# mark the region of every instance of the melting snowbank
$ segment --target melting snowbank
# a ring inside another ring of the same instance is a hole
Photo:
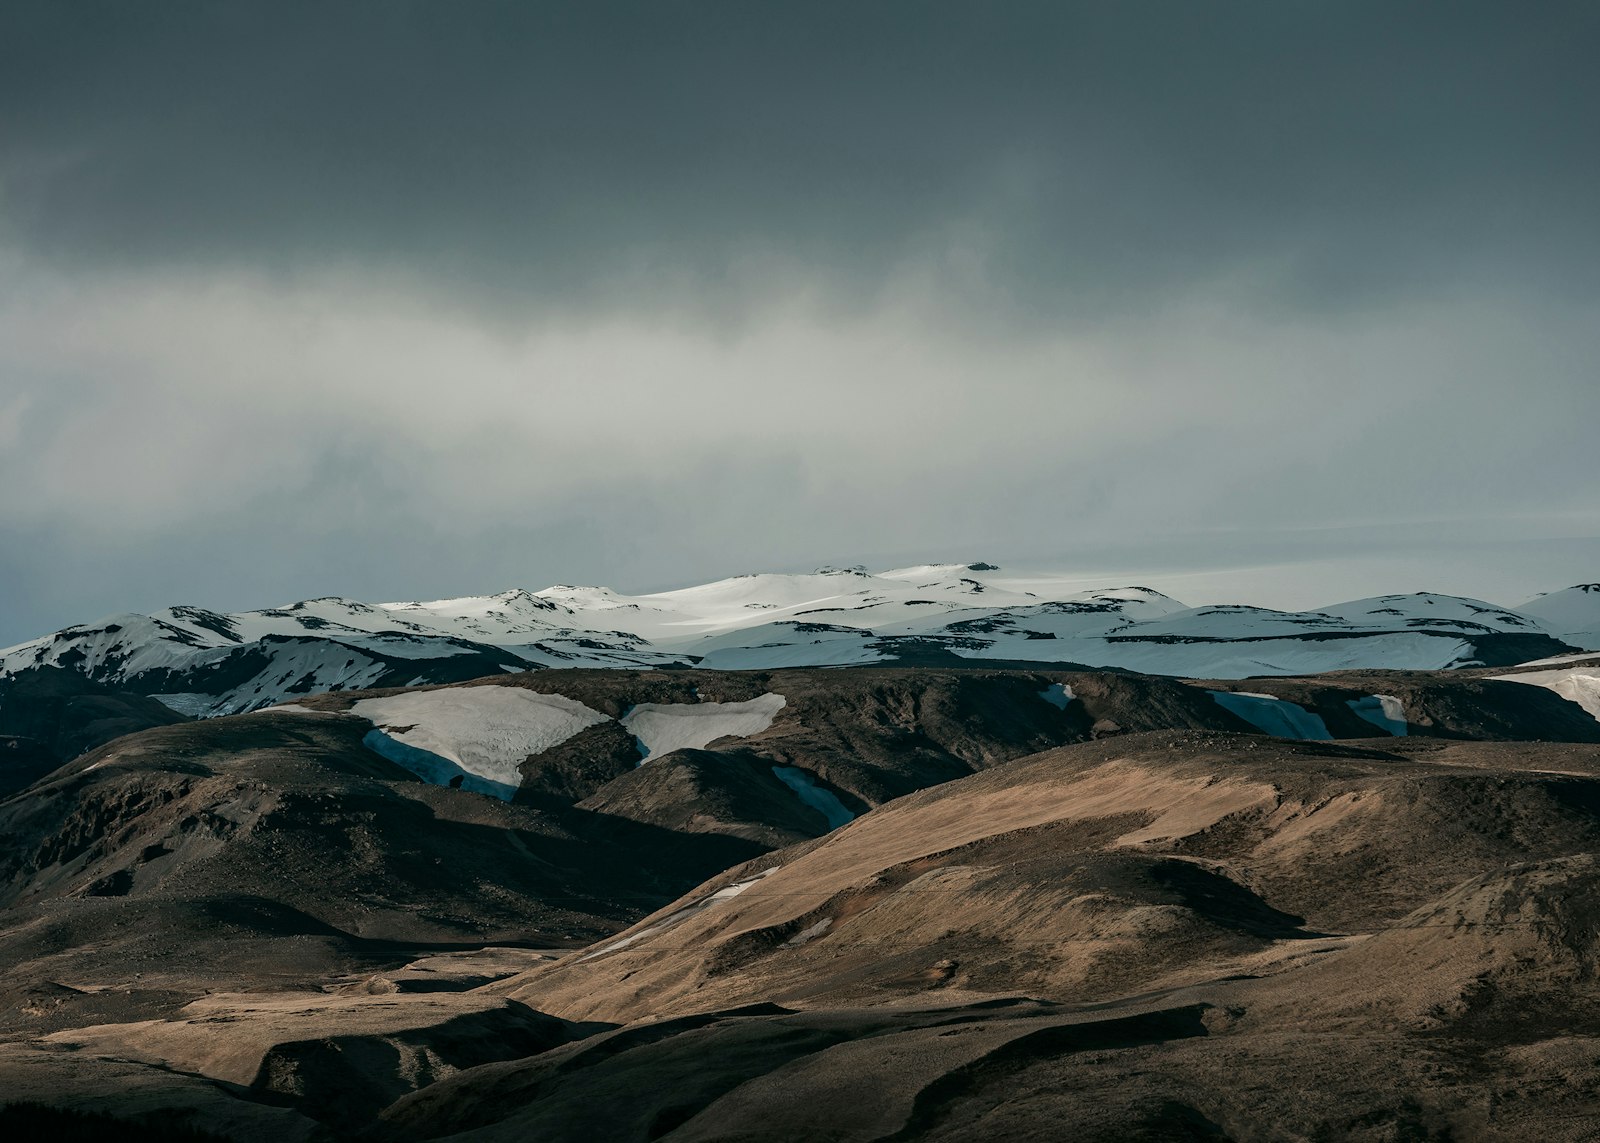
[[[654,757],[679,749],[700,749],[722,737],[747,737],[767,729],[786,702],[784,696],[770,692],[751,700],[725,703],[710,702],[689,704],[640,704],[630,709],[620,721],[638,740],[642,758]]]
[[[1332,736],[1321,718],[1296,704],[1265,694],[1246,692],[1209,691],[1215,701],[1225,709],[1248,722],[1265,733],[1284,738],[1308,740],[1330,740]]]
[[[1371,695],[1361,699],[1347,701],[1347,705],[1357,716],[1395,736],[1406,736],[1409,732],[1403,704],[1397,697],[1385,695]]]
[[[1600,720],[1600,667],[1590,666],[1586,667],[1530,672],[1495,676],[1497,680],[1542,686],[1575,703]]]
[[[510,801],[516,795],[517,785],[507,781],[500,781],[473,774],[454,761],[427,750],[412,746],[380,730],[374,729],[364,736],[362,743],[366,748],[409,771],[429,784],[458,788]]]
[[[490,684],[440,689],[355,701],[348,712],[371,722],[376,728],[364,738],[365,746],[433,784],[449,785],[510,800],[522,785],[521,763],[556,746],[589,727],[613,720],[570,697]],[[781,694],[769,693],[748,701],[724,703],[639,704],[618,720],[637,738],[642,757],[652,757],[678,749],[701,748],[722,737],[746,737],[768,728],[786,701]],[[852,817],[829,792],[818,790],[815,794],[832,805],[811,804],[825,815]]]
[[[608,721],[607,716],[563,695],[537,693],[519,688],[488,685],[435,690],[357,701],[350,712],[371,721],[377,728],[365,741],[369,748],[430,781],[446,785],[459,775],[461,787],[509,799],[521,784],[520,765],[526,758],[552,748],[590,726]]]

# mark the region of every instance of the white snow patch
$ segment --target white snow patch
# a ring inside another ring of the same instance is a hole
[[[409,771],[429,784],[459,788],[509,801],[516,795],[517,785],[472,774],[453,760],[427,750],[410,745],[381,730],[373,729],[363,739],[363,746]]]
[[[608,717],[560,694],[542,694],[515,687],[485,685],[428,691],[357,701],[350,712],[371,721],[377,729],[366,745],[427,780],[447,784],[456,772],[466,776],[460,785],[509,799],[521,783],[520,764],[529,756],[539,754],[567,740],[588,727],[608,721]],[[439,761],[450,764],[441,770]]]
[[[1041,640],[1003,633],[984,637],[988,645],[978,649],[953,646],[955,654],[980,662],[989,657],[1045,663],[1067,660],[1099,668],[1120,668],[1151,674],[1182,678],[1243,679],[1253,676],[1304,675],[1372,666],[1401,670],[1439,670],[1472,664],[1473,645],[1466,641],[1411,632],[1326,640],[1306,640],[1295,632],[1269,639],[1210,637],[1189,643],[1141,639],[1142,623],[1123,627],[1114,638],[1087,636]]]
[[[1600,720],[1600,668],[1585,667],[1532,672],[1494,676],[1499,680],[1545,687],[1562,697],[1577,704],[1594,717]]]
[[[1320,717],[1293,703],[1265,694],[1245,692],[1209,691],[1215,701],[1225,709],[1267,733],[1278,737],[1307,740],[1330,740],[1332,736]]]
[[[1371,695],[1360,699],[1348,700],[1347,704],[1356,715],[1395,736],[1406,736],[1409,732],[1403,704],[1397,697],[1385,695]]]
[[[784,696],[770,692],[748,701],[721,703],[639,704],[628,711],[620,721],[639,742],[642,758],[650,758],[681,749],[700,749],[722,737],[747,737],[767,729],[786,702]]]
[[[1064,683],[1056,683],[1039,692],[1039,697],[1062,710],[1066,709],[1075,696],[1070,686]]]
[[[831,830],[841,827],[854,819],[855,815],[842,804],[833,792],[817,785],[811,775],[799,767],[783,766],[772,766],[772,772],[777,778],[792,789],[802,802],[822,815]]]

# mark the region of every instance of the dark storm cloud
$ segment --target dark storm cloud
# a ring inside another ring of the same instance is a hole
[[[0,5],[0,644],[108,612],[187,601],[234,609],[330,592],[383,600],[590,579],[639,590],[753,570],[994,558],[1152,582],[1182,598],[1309,606],[1381,591],[1431,587],[1509,602],[1600,574],[1600,470],[1592,461],[1600,407],[1600,70],[1592,67],[1600,5],[1354,2],[840,3],[160,3],[10,0]]]
[[[521,304],[661,306],[664,283],[683,283],[696,304],[721,305],[765,288],[764,273],[813,279],[841,302],[878,288],[908,261],[970,244],[987,303],[1023,312],[1138,310],[1166,291],[1214,280],[1302,308],[1341,307],[1464,283],[1588,293],[1600,282],[1599,70],[1591,65],[1600,11],[1594,4],[1261,3],[671,3],[7,4],[0,42],[0,208],[12,244],[59,263],[93,266],[211,265],[285,270],[350,262],[414,271],[433,283]]]

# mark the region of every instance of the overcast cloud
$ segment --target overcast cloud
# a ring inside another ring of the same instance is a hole
[[[409,4],[7,4],[0,12],[0,645],[105,613],[185,601],[232,609],[327,593],[388,600],[588,580],[637,591],[752,570],[977,558],[1148,580],[1182,598],[1312,605],[1387,589],[1460,591],[1508,603],[1600,574],[1600,144],[1595,5],[1325,3]]]

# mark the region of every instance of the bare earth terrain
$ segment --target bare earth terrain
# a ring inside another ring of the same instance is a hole
[[[30,724],[56,754],[90,746],[40,777],[40,751],[11,746],[17,788],[0,807],[0,1127],[75,1138],[215,1138],[249,1140],[1590,1139],[1600,1135],[1600,728],[1570,667],[1527,670],[1377,672],[1207,683],[1113,672],[895,667],[767,672],[546,670],[433,687],[310,696],[278,709],[197,721],[169,719],[114,691],[43,694]],[[95,744],[108,711],[146,726]]]

